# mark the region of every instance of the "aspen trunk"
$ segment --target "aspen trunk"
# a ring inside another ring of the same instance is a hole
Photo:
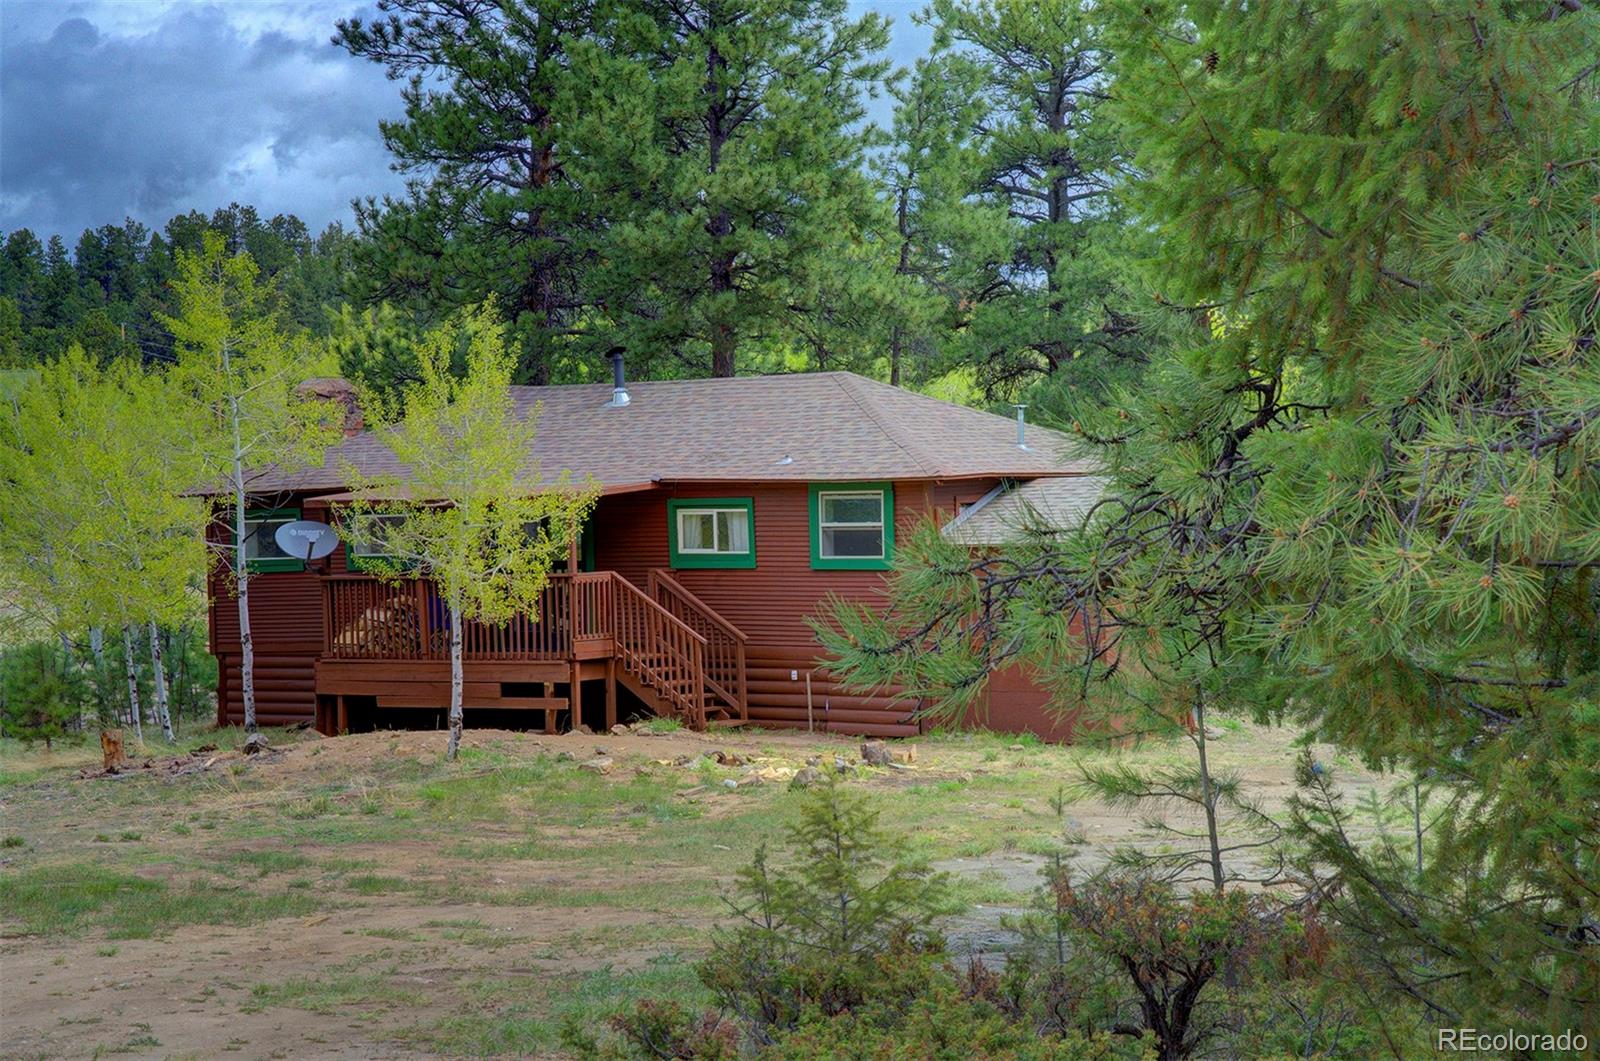
[[[142,745],[143,741],[142,730],[142,709],[140,701],[135,660],[133,647],[134,635],[132,626],[124,623],[123,630],[124,660],[126,681],[128,688],[131,721],[134,725],[136,741]]]
[[[164,667],[162,646],[157,626],[153,619],[148,625],[153,676],[156,716],[162,727],[165,740],[169,743],[175,743],[175,735],[172,723],[169,699]]]
[[[248,734],[256,731],[256,704],[253,680],[253,644],[249,617],[246,530],[246,492],[243,463],[243,447],[240,422],[241,412],[237,395],[229,397],[233,437],[232,472],[234,500],[234,575],[236,580],[241,652],[241,689],[244,711],[244,724]],[[231,361],[228,343],[223,343],[224,370],[231,372]]]
[[[452,605],[449,611],[451,627],[449,637],[451,668],[451,688],[449,712],[449,733],[446,759],[453,762],[457,757],[463,726],[463,676],[461,614],[459,608]]]
[[[101,717],[109,719],[114,712],[114,705],[107,686],[107,664],[104,647],[104,633],[100,626],[92,626],[89,630],[89,640],[94,668],[94,686]]]

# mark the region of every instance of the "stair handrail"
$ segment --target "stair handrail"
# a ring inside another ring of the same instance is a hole
[[[748,639],[747,635],[708,605],[665,570],[660,568],[651,570],[649,578],[652,582],[665,588],[670,593],[681,598],[698,612],[708,621],[733,638],[741,643],[747,643]]]
[[[651,616],[685,638],[690,650],[685,662],[691,678],[686,689],[679,688],[670,675],[663,673],[644,674],[647,667],[653,672],[657,670],[644,656],[635,651],[640,663],[640,676],[659,686],[674,700],[686,698],[685,708],[690,717],[691,728],[704,729],[706,721],[704,695],[706,638],[626,578],[615,572],[610,572],[612,586],[619,596],[632,598]],[[614,614],[613,621],[617,627],[612,636],[620,642],[623,634],[622,625]],[[661,647],[670,647],[670,640],[664,642]]]
[[[709,642],[706,651],[706,683],[719,699],[729,704],[741,719],[748,719],[747,659],[747,635],[699,598],[664,569],[651,569],[648,582],[650,595],[676,604],[701,621],[719,636],[721,649]],[[717,661],[724,658],[733,673],[726,675]]]

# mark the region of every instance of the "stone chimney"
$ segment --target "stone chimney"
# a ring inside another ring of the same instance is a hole
[[[301,398],[338,403],[343,409],[343,436],[349,438],[361,434],[364,429],[364,420],[355,386],[343,377],[314,377],[304,381],[297,386],[296,393]]]

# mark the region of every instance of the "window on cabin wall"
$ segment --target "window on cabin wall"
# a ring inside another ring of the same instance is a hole
[[[372,569],[379,563],[396,563],[395,558],[389,553],[385,528],[403,523],[406,517],[399,513],[379,513],[362,518],[360,532],[348,535],[346,542],[346,562],[349,569],[359,571]]]
[[[592,512],[579,532],[579,571],[590,572],[595,571],[595,555],[596,543]],[[523,524],[524,532],[529,541],[537,543],[550,536],[550,520],[547,516]],[[565,560],[555,565],[558,572],[565,571]]]
[[[291,556],[280,548],[276,540],[276,531],[285,524],[299,520],[302,514],[297,508],[248,509],[245,515],[245,547],[247,568],[252,573],[296,571],[304,570],[303,559]]]
[[[753,502],[752,498],[708,498],[704,499],[676,499],[668,501],[668,526],[671,566],[676,569],[713,568],[754,568],[756,564]]]
[[[886,570],[892,565],[894,537],[893,488],[891,483],[845,483],[841,484],[812,484],[809,489],[812,565],[815,569],[855,570]]]

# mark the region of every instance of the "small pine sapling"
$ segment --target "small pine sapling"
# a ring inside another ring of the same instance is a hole
[[[878,824],[878,811],[832,778],[808,795],[788,836],[789,863],[774,868],[764,845],[739,873],[735,893],[727,900],[738,920],[734,928],[717,932],[710,957],[701,966],[702,979],[757,1043],[769,1042],[776,1031],[792,1027],[810,1011],[828,1017],[905,992],[914,993],[914,984],[925,981],[916,971],[942,958],[943,943],[932,922],[947,904],[948,879],[909,856],[902,841]]]

